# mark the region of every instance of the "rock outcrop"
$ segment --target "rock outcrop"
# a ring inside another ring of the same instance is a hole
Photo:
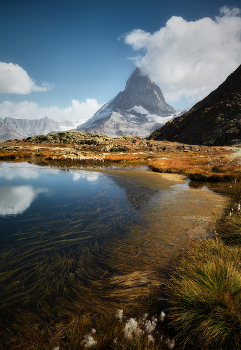
[[[166,102],[159,86],[158,86],[147,76],[142,75],[139,68],[136,68],[127,81],[125,90],[121,92],[114,98],[102,106],[94,115],[94,116],[85,123],[77,127],[78,130],[91,133],[98,133],[105,134],[111,137],[115,137],[128,134],[143,137],[147,136],[158,127],[165,124],[169,120],[176,116],[176,110],[166,103]]]
[[[241,66],[239,66],[220,86],[201,101],[195,105],[186,113],[172,121],[169,121],[168,123],[151,134],[148,139],[173,141],[190,144],[217,145],[226,145],[230,144],[241,143]]]

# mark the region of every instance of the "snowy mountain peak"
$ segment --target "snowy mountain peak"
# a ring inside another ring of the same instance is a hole
[[[128,134],[144,137],[148,135],[158,127],[162,126],[166,121],[170,120],[176,111],[174,108],[167,104],[159,86],[154,83],[147,75],[142,75],[140,69],[136,68],[126,82],[126,86],[124,91],[118,93],[115,97],[105,104],[85,123],[77,127],[78,130],[97,133],[103,133],[113,137]]]

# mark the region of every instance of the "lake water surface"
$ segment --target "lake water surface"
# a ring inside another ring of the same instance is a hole
[[[189,238],[204,233],[208,225],[221,211],[225,201],[223,197],[212,192],[208,188],[192,189],[180,176],[154,173],[145,171],[91,170],[64,170],[33,165],[26,163],[9,163],[1,162],[0,167],[0,311],[3,322],[21,322],[27,318],[35,322],[64,317],[66,313],[96,310],[100,312],[129,305],[152,287],[161,288],[173,262]]]

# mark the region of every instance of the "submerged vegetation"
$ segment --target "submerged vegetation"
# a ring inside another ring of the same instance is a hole
[[[144,310],[154,309],[158,311],[160,304],[157,291],[160,286],[160,282],[153,280],[153,270],[158,268],[152,265],[152,271],[142,271],[143,265],[141,256],[133,261],[127,252],[132,248],[130,237],[124,244],[115,228],[117,220],[125,220],[120,210],[117,214],[106,214],[108,223],[102,220],[86,225],[84,218],[72,213],[70,225],[66,219],[57,225],[53,222],[39,226],[21,234],[11,248],[6,247],[1,253],[0,296],[0,312],[1,316],[0,331],[0,349],[52,349],[58,347],[62,349],[79,349],[94,346],[100,349],[110,348],[121,343],[125,344],[138,342],[135,334],[126,338],[123,331],[128,314],[144,315]],[[120,305],[128,311],[123,320],[115,316]],[[102,242],[102,236],[103,232],[111,235],[112,245]],[[144,329],[140,334],[143,339],[152,334]],[[155,349],[154,344],[150,343],[149,349]],[[137,270],[134,274],[128,271]],[[116,338],[116,344],[112,343]]]

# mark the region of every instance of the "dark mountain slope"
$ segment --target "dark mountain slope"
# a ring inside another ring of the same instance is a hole
[[[170,121],[162,127],[153,132],[148,138],[149,139],[174,141],[183,143],[192,144],[217,145],[226,145],[241,141],[241,65],[216,89],[205,98],[192,107],[188,112],[177,118],[172,121]]]

